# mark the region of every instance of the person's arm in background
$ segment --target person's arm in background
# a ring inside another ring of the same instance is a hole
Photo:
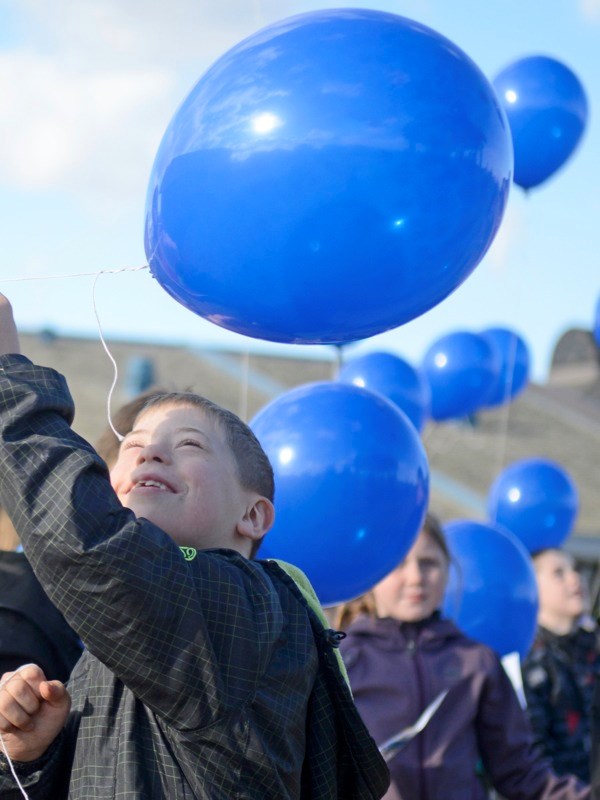
[[[591,789],[572,776],[557,776],[551,769],[548,761],[541,757],[534,741],[528,717],[520,705],[515,691],[499,660],[490,652],[490,662],[487,668],[487,676],[482,693],[476,722],[478,743],[484,766],[495,789],[508,800],[532,800],[537,797],[546,800],[588,800]]]
[[[552,705],[551,701],[552,685],[547,667],[541,654],[534,650],[527,658],[522,665],[523,687],[527,704],[527,714],[530,721],[535,742],[539,749],[548,759],[553,760],[555,754],[555,742],[551,732]]]
[[[600,800],[600,675],[596,680],[591,710],[591,786],[592,792],[591,796],[592,800]]]
[[[20,354],[20,344],[17,327],[15,323],[11,304],[5,296],[0,293],[0,355],[11,354]]]

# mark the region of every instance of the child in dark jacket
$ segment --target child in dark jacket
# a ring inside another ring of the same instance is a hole
[[[537,743],[558,774],[573,773],[586,782],[590,780],[590,767],[591,709],[594,686],[600,670],[600,649],[597,630],[580,626],[579,622],[585,610],[585,600],[581,577],[575,568],[572,557],[567,553],[557,549],[546,549],[533,555],[539,594],[538,628],[533,646],[523,665],[523,680],[529,714]]]
[[[160,394],[150,400],[123,441],[110,476],[94,449],[71,431],[72,402],[63,377],[18,355],[18,338],[9,303],[0,294],[0,496],[21,535],[26,552],[44,588],[87,646],[67,688],[31,664],[5,676],[0,687],[0,731],[3,746],[28,797],[79,800],[170,800],[252,798],[264,800],[378,800],[390,782],[386,767],[357,713],[332,648],[336,638],[328,635],[312,605],[315,599],[305,578],[304,592],[277,562],[258,562],[251,557],[273,522],[273,474],[267,457],[248,426],[231,413],[194,394]],[[0,798],[21,798],[8,763],[0,767]]]

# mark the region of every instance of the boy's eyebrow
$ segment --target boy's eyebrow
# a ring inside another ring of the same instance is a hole
[[[197,428],[193,426],[181,426],[183,427],[176,428],[174,432],[179,433],[192,432],[200,435],[206,439],[210,438],[207,433],[201,429]],[[132,430],[125,434],[125,438],[132,436],[137,435],[148,432],[148,430],[143,428],[137,428]]]

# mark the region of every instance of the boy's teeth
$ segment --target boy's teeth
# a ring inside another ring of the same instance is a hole
[[[153,480],[147,480],[143,481],[139,481],[137,486],[154,486],[161,489],[166,489],[166,487],[163,483]]]

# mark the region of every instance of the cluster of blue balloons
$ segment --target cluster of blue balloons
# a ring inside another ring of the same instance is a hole
[[[218,325],[252,337],[288,343],[341,343],[362,339],[403,324],[438,304],[469,276],[488,249],[501,222],[512,178],[513,158],[510,131],[494,88],[470,58],[454,44],[426,26],[393,14],[359,9],[332,9],[295,16],[258,31],[225,54],[202,77],[179,108],[164,135],[150,176],[145,215],[145,249],[152,274],[179,303]]]
[[[409,418],[419,433],[429,419],[439,421],[464,417],[482,409],[503,405],[513,400],[523,391],[529,380],[530,361],[528,347],[521,336],[508,328],[494,327],[478,333],[459,331],[441,337],[428,348],[420,366],[414,366],[399,356],[384,352],[373,352],[350,359],[341,368],[337,379],[380,393],[396,404]]]
[[[573,528],[578,509],[578,494],[574,481],[560,465],[548,459],[531,458],[514,462],[501,473],[488,492],[488,523],[460,520],[448,524],[444,529],[452,556],[451,568],[443,609],[470,636],[489,645],[501,656],[516,652],[524,659],[534,640],[538,606],[537,585],[530,555],[545,548],[560,548]]]
[[[533,56],[517,60],[501,71],[493,82],[509,121],[514,149],[514,182],[526,190],[543,183],[563,165],[575,150],[582,136],[587,122],[588,106],[584,89],[577,76],[566,65],[555,59],[544,56]]]
[[[520,335],[506,328],[494,327],[481,332],[457,331],[440,337],[426,351],[421,365],[431,389],[431,417],[437,421],[464,417],[484,408],[499,406],[511,401],[525,389],[529,379],[530,360],[527,345]]]

